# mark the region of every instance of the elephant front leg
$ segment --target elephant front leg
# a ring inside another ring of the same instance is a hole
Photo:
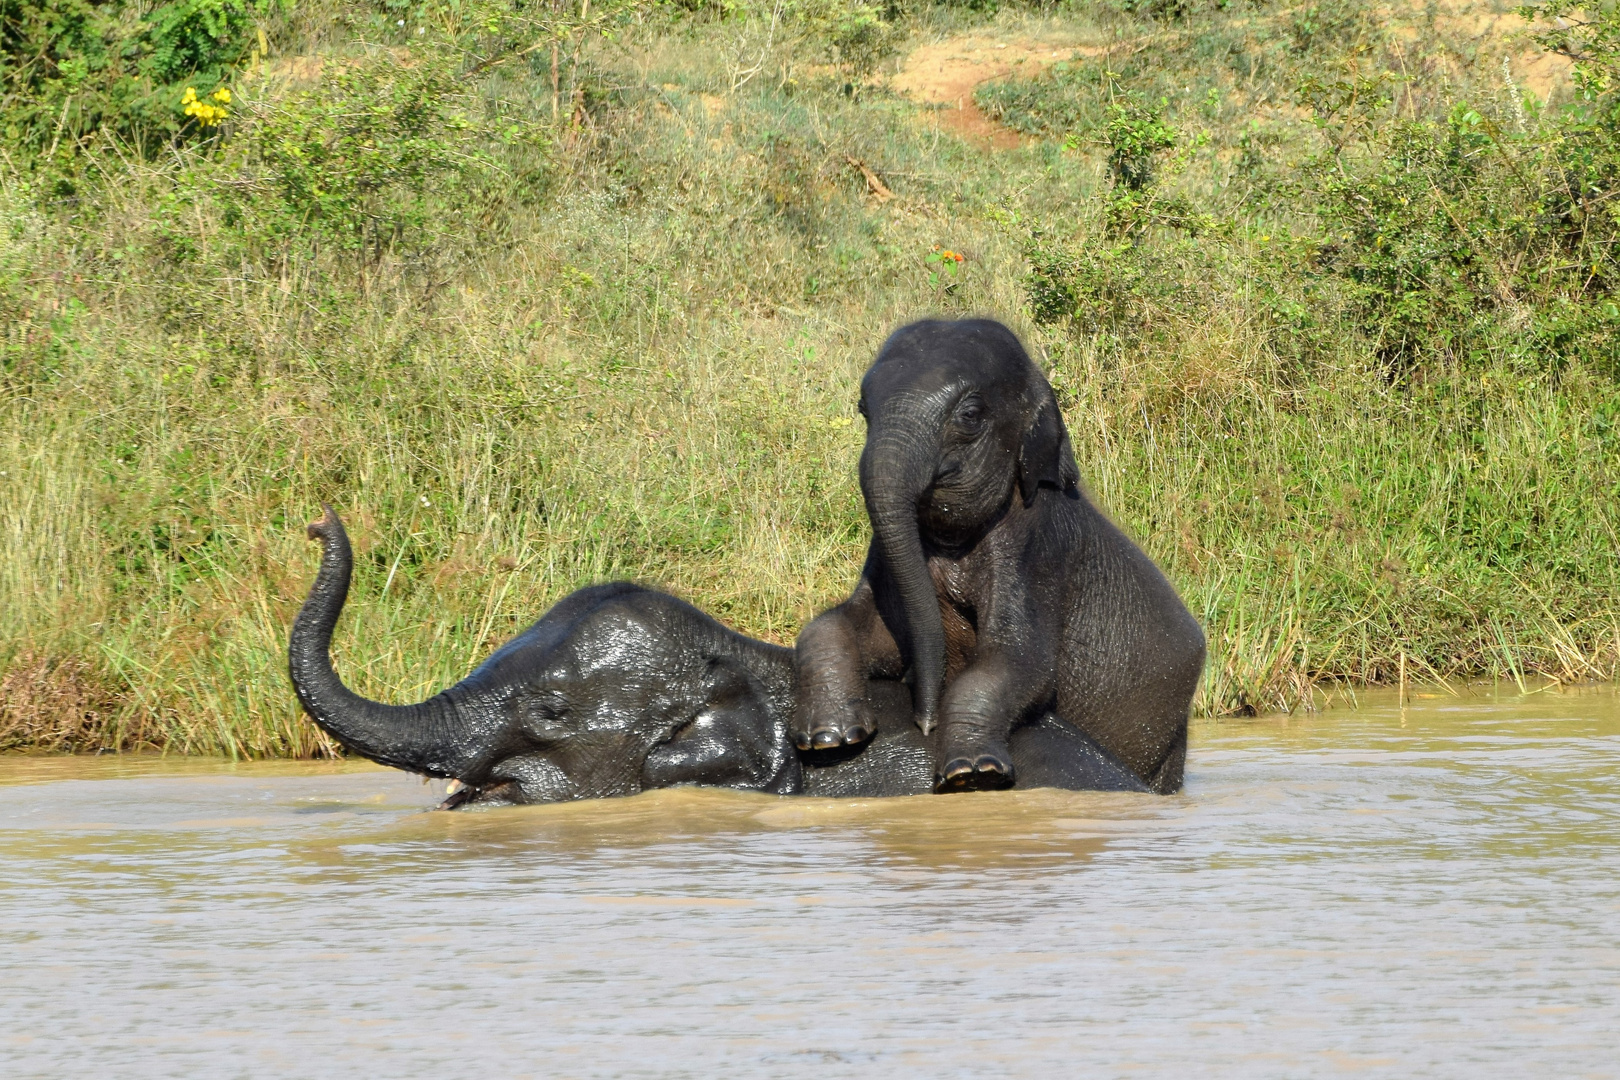
[[[1004,655],[982,656],[950,685],[943,704],[935,790],[939,792],[1004,789],[1013,786],[1016,778],[1009,743],[1012,728],[1042,694],[1049,678],[1025,665],[1010,662]]]
[[[876,733],[876,723],[866,697],[867,675],[899,666],[899,650],[878,616],[869,584],[864,579],[848,601],[817,616],[801,632],[795,645],[796,705],[790,732],[794,744],[801,750],[824,750],[864,743]]]

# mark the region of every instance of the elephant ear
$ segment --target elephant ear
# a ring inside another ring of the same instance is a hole
[[[1043,386],[1039,405],[1030,426],[1023,435],[1018,462],[1018,477],[1021,494],[1026,507],[1032,504],[1040,487],[1047,486],[1066,493],[1076,489],[1079,481],[1079,474],[1068,435],[1060,411],[1049,386]]]

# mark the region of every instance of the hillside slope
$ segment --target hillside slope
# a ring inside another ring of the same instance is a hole
[[[6,155],[0,158],[0,748],[154,747],[251,755],[331,752],[300,716],[283,674],[284,635],[317,561],[301,529],[330,500],[349,518],[361,558],[338,661],[365,693],[403,701],[450,682],[573,587],[614,576],[668,586],[748,632],[783,641],[853,583],[864,549],[855,382],[889,329],[924,314],[991,314],[1015,326],[1052,373],[1091,492],[1161,562],[1211,632],[1210,664],[1199,708],[1217,713],[1317,704],[1343,680],[1611,677],[1620,658],[1615,509],[1620,486],[1614,102],[1602,40],[1565,42],[1585,82],[1504,5],[1389,10],[1354,0],[1226,7],[1160,2],[985,8],[804,3],[779,5],[262,3],[224,0],[222,22],[198,23],[182,5],[81,7],[102,21],[51,22],[49,0],[4,45]]]

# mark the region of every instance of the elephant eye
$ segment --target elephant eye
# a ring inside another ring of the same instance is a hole
[[[970,433],[976,432],[983,423],[985,418],[985,409],[982,401],[975,396],[970,396],[962,401],[957,407],[954,418],[958,426]]]
[[[868,417],[868,411],[866,402],[864,396],[858,400],[858,412],[861,417],[866,418]]]

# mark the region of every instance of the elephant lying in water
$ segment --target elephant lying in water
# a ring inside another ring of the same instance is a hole
[[[330,509],[307,532],[323,544],[321,567],[291,632],[288,667],[299,699],[314,721],[351,751],[389,766],[461,782],[446,807],[471,802],[537,803],[618,795],[683,784],[705,784],[780,794],[872,797],[931,791],[936,747],[910,720],[910,692],[899,682],[872,680],[865,689],[877,731],[866,744],[843,753],[799,755],[789,738],[795,695],[793,651],[740,635],[680,599],[630,583],[586,587],[563,600],[459,683],[418,705],[385,705],[357,695],[344,685],[331,664],[329,641],[348,594],[352,551],[340,518]],[[1015,731],[1010,743],[1022,787],[1146,791],[1135,776],[1067,723],[1048,715]]]

